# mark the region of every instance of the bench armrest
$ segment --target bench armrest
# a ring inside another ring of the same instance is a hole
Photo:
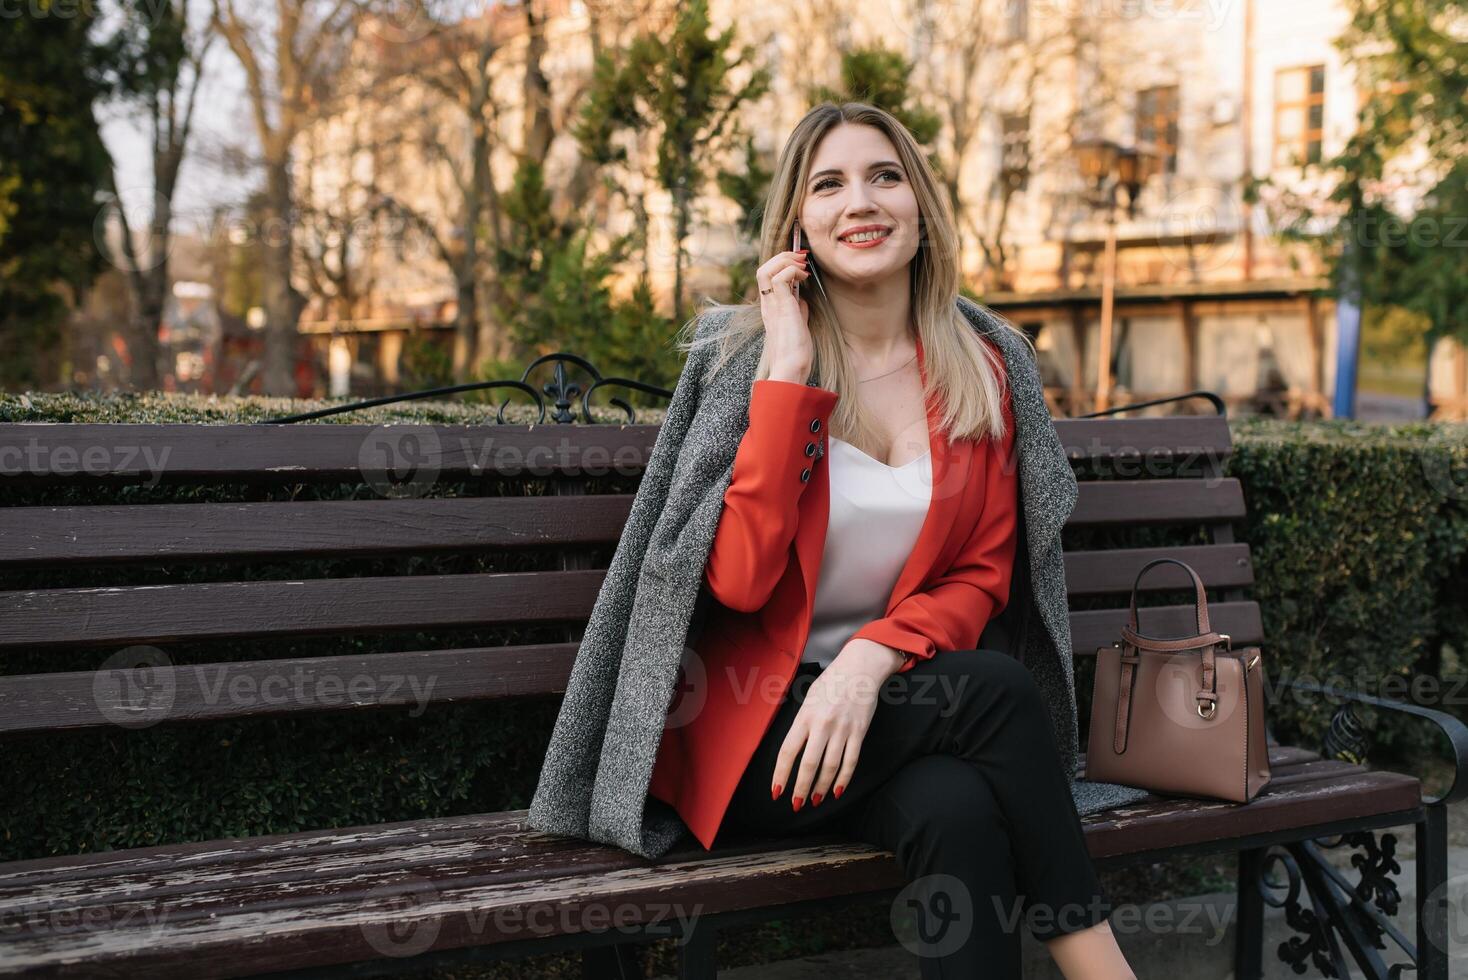
[[[1424,798],[1425,804],[1452,803],[1468,797],[1468,725],[1447,712],[1410,703],[1307,682],[1279,679],[1274,682],[1275,686],[1319,693],[1428,719],[1437,725],[1447,737],[1453,749],[1455,770],[1454,780],[1448,791],[1440,797]]]
[[[1227,416],[1226,404],[1220,396],[1213,392],[1205,390],[1196,390],[1182,394],[1122,405],[1104,410],[1070,417],[1074,419],[1087,419],[1103,417],[1130,410],[1182,401],[1193,398],[1200,398],[1209,401],[1218,416]]]

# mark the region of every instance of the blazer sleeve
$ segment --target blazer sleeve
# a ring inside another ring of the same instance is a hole
[[[766,604],[788,564],[788,555],[797,531],[799,501],[808,484],[820,441],[826,438],[828,421],[840,396],[829,389],[781,380],[764,379],[753,382],[748,413],[749,424],[736,451],[730,481],[704,573],[710,592],[720,603],[741,612],[755,612]]]
[[[985,440],[982,458],[985,501],[978,521],[948,570],[925,588],[900,601],[886,617],[872,621],[855,633],[852,638],[867,638],[909,654],[897,672],[909,671],[920,659],[929,659],[939,650],[976,648],[981,634],[990,619],[1002,611],[1008,602],[1017,540],[1018,492],[1018,469],[1014,451],[1014,425],[1007,395],[1003,407],[1007,434],[1000,440]]]

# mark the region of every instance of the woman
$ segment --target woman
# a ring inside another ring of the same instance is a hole
[[[703,672],[751,664],[755,646],[799,649],[799,665],[789,687],[719,708],[733,725],[738,713],[772,713],[751,754],[725,735],[717,758],[747,760],[720,823],[710,754],[700,766],[690,718],[714,733],[706,696],[691,711],[675,699],[649,791],[683,813],[691,825],[779,835],[833,829],[894,852],[914,887],[924,977],[1019,977],[1021,926],[1030,926],[1068,978],[1133,976],[1105,919],[1111,910],[1095,874],[1041,693],[1026,667],[1007,650],[978,648],[979,634],[1009,603],[1019,513],[1013,423],[1004,359],[958,312],[953,220],[923,153],[899,121],[871,105],[822,105],[811,111],[794,130],[771,192],[766,228],[786,242],[797,221],[808,248],[776,252],[757,269],[760,305],[741,308],[695,343],[715,346],[720,364],[758,331],[764,350],[702,583],[719,605],[701,634],[725,645],[696,644]],[[937,560],[948,570],[917,591],[912,570]],[[949,520],[929,520],[936,505]]]

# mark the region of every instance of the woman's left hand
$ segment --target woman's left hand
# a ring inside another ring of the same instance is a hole
[[[852,640],[812,682],[778,754],[772,781],[772,798],[777,798],[790,782],[791,771],[798,756],[800,763],[792,789],[792,804],[797,810],[808,797],[815,806],[836,786],[838,795],[849,783],[858,761],[860,748],[876,708],[881,686],[901,665],[905,655],[888,646],[863,638]]]

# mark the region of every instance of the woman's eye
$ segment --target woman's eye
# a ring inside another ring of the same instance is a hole
[[[819,192],[824,189],[828,183],[835,183],[835,179],[828,177],[818,182],[812,190]],[[889,169],[880,172],[877,176],[892,176],[895,180],[900,182],[901,178],[901,172]]]

